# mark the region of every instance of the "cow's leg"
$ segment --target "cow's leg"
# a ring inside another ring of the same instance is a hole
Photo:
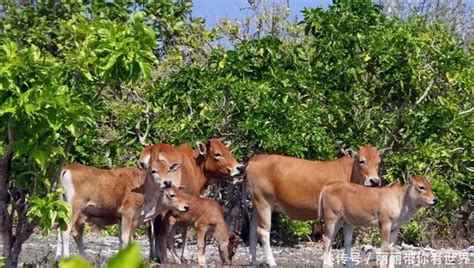
[[[185,253],[187,241],[188,228],[186,225],[182,230],[182,247],[181,256],[180,258],[183,263],[186,263],[187,261],[184,256],[185,256]]]
[[[381,223],[381,248],[383,252],[390,252],[390,241],[391,227],[391,223],[389,221]]]
[[[384,221],[380,221],[381,235],[381,246],[382,252],[388,254],[388,262],[389,266],[392,263],[390,255],[390,246],[391,228],[391,224],[390,220],[386,220]],[[387,267],[386,263],[382,263],[380,267]]]
[[[68,257],[70,254],[69,245],[70,239],[70,235],[73,228],[75,228],[76,222],[77,222],[83,207],[83,203],[85,203],[80,200],[77,199],[72,201],[72,214],[66,230],[65,231],[61,231],[62,247],[63,250],[62,255],[64,257]]]
[[[331,245],[334,237],[343,222],[339,219],[335,218],[330,219],[326,217],[323,227],[323,251],[324,249],[323,258],[323,267],[330,266],[332,266]]]
[[[123,218],[119,217],[117,225],[118,231],[119,247],[119,249],[122,249],[123,248],[122,231],[122,219]]]
[[[167,243],[169,239],[168,238],[173,227],[174,222],[173,222],[172,218],[168,215],[166,215],[163,220],[158,234],[157,241],[158,246],[160,255],[160,259],[162,264],[166,264],[168,262],[167,255]]]
[[[82,221],[77,224],[76,225],[77,232],[73,237],[78,248],[80,255],[85,258],[86,256],[84,243],[83,239],[84,227],[85,224],[84,221]]]
[[[121,232],[120,236],[122,241],[122,246],[125,245],[125,246],[130,242],[132,233],[133,217],[133,213],[123,213],[121,216]],[[123,247],[119,248],[122,249],[122,248]]]
[[[154,223],[154,219],[153,219],[146,223],[148,242],[149,240],[149,260],[151,261],[155,261],[155,256],[156,258],[155,251],[155,241],[154,237],[155,237]]]
[[[55,257],[55,261],[59,261],[62,255],[63,249],[63,243],[62,236],[60,228],[58,228],[57,237],[57,245]]]
[[[264,250],[266,257],[267,264],[270,266],[276,266],[275,260],[271,250],[270,243],[271,218],[272,208],[270,204],[262,200],[254,203],[258,218],[257,234],[261,237]]]
[[[162,222],[162,216],[159,216],[155,218],[153,222],[154,234],[154,238],[153,236],[155,248],[154,251],[155,257],[155,261],[160,262],[161,264],[162,260],[160,258],[159,238],[159,234],[162,227],[163,226]]]
[[[395,228],[390,231],[390,239],[389,244],[390,248],[393,248],[394,247],[397,240],[397,239],[399,232],[399,228]]]
[[[203,227],[199,228],[198,226],[197,231],[197,246],[198,250],[197,254],[198,264],[201,266],[206,266],[205,252],[206,240],[206,234],[208,230],[208,228],[207,227]]]
[[[352,239],[353,234],[354,226],[347,223],[344,226],[344,243],[345,253],[347,257],[346,266],[347,267],[352,267],[352,257],[351,253]]]
[[[170,231],[167,238],[167,248],[168,248],[173,259],[175,263],[180,264],[182,264],[181,260],[176,251],[175,243],[174,239],[176,232],[176,227],[172,227]]]
[[[251,264],[256,266],[257,262],[257,256],[256,252],[257,240],[257,232],[258,220],[258,216],[256,212],[254,211],[250,225],[249,236],[249,252],[251,256]]]

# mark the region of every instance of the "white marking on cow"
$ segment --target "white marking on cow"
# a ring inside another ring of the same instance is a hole
[[[64,187],[65,195],[66,199],[68,203],[72,203],[72,200],[74,196],[75,192],[74,187],[72,180],[71,171],[69,170],[64,170],[61,177],[63,186]]]
[[[149,153],[145,155],[142,159],[141,163],[145,164],[144,165],[144,167],[145,169],[149,167],[150,163],[151,154]]]
[[[160,153],[158,157],[158,160],[162,161],[166,163],[168,163],[168,161],[166,157],[162,154]]]

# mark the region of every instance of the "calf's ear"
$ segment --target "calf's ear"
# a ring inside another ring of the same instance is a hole
[[[205,144],[201,142],[197,142],[197,147],[199,154],[204,155],[206,155],[207,151],[207,149]]]

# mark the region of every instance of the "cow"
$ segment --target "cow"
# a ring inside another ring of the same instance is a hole
[[[170,233],[175,226],[175,224],[181,227],[195,227],[197,234],[197,244],[198,250],[197,257],[199,266],[206,266],[205,251],[206,234],[212,234],[217,244],[221,260],[223,265],[231,265],[232,258],[236,251],[238,245],[238,241],[235,235],[230,233],[224,220],[222,209],[218,203],[212,199],[199,197],[182,192],[177,196],[189,205],[189,211],[182,213],[177,213],[174,211],[168,211],[163,220],[163,224],[158,236],[158,243],[162,259],[162,263],[167,263],[166,243]],[[181,259],[178,258],[174,247],[174,243],[170,243],[169,246],[174,258],[179,263]]]
[[[69,255],[69,237],[72,231],[79,248],[82,243],[82,237],[78,235],[82,221],[89,221],[100,226],[104,226],[116,223],[120,220],[119,228],[120,232],[119,237],[120,247],[129,242],[134,230],[138,225],[155,217],[164,210],[160,201],[162,188],[169,188],[171,184],[178,182],[174,173],[179,169],[180,163],[168,162],[166,168],[168,172],[162,176],[149,176],[146,171],[133,167],[113,169],[101,169],[76,163],[64,166],[61,172],[59,184],[64,190],[64,199],[71,206],[72,214],[66,230],[59,233],[56,255],[56,259]]]
[[[355,151],[348,149],[344,157],[338,159],[326,161],[313,161],[277,155],[255,155],[249,160],[246,170],[246,184],[251,197],[254,208],[253,217],[250,226],[250,243],[249,248],[252,264],[256,265],[256,253],[257,233],[261,237],[267,263],[271,266],[276,265],[270,246],[270,235],[272,210],[283,212],[293,219],[306,220],[317,220],[318,209],[317,204],[322,187],[326,184],[336,181],[348,181],[369,186],[377,186],[381,184],[381,180],[378,174],[378,170],[381,157],[390,149],[377,150],[374,146],[366,145]]]
[[[351,247],[353,230],[355,226],[362,226],[366,227],[377,226],[381,229],[381,233],[382,239],[381,243],[382,251],[389,252],[391,247],[395,244],[401,225],[407,222],[422,206],[435,205],[437,201],[432,191],[430,183],[424,176],[414,176],[409,178],[409,182],[405,185],[401,185],[397,183],[387,186],[374,189],[369,189],[363,186],[347,182],[338,182],[329,184],[324,187],[321,192],[319,202],[319,217],[323,221],[324,231],[323,235],[324,251],[324,259],[323,263],[327,265],[330,259],[330,250],[333,237],[343,223],[344,225],[344,241],[345,253],[348,258],[347,265],[351,266]]]
[[[206,187],[211,184],[222,182],[229,178],[242,176],[245,170],[245,166],[237,162],[228,149],[231,143],[228,141],[224,141],[214,138],[209,140],[205,143],[201,142],[196,143],[198,148],[194,149],[185,143],[175,147],[177,151],[172,153],[162,150],[158,145],[150,145],[143,149],[140,156],[139,165],[142,169],[145,169],[156,177],[159,177],[160,164],[171,159],[182,164],[179,167],[180,183],[175,184],[183,188],[183,191],[194,196],[199,196],[202,190]],[[157,244],[158,240],[157,233],[151,234],[149,228],[150,245],[155,245],[156,249],[150,248],[150,259],[158,258],[154,252],[158,252]],[[185,227],[183,236],[184,238],[183,249],[184,251],[187,231]]]

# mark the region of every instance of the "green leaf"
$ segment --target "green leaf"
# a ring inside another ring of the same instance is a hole
[[[140,247],[135,243],[131,243],[128,245],[116,255],[109,260],[107,264],[107,268],[116,268],[127,267],[134,268],[145,267],[141,259]]]
[[[91,268],[93,267],[89,262],[82,258],[78,256],[72,256],[61,260],[59,264],[59,267],[62,268]]]

